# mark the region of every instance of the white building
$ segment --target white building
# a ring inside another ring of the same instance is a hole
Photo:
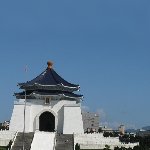
[[[72,84],[66,81],[57,74],[52,67],[53,64],[51,62],[47,62],[48,66],[46,70],[45,70],[38,76],[34,79],[25,83],[19,83],[20,88],[24,90],[20,93],[15,93],[16,99],[14,103],[14,107],[10,123],[10,131],[14,131],[23,132],[24,130],[24,118],[25,120],[25,132],[34,132],[38,130],[41,131],[49,131],[51,132],[56,131],[59,133],[67,134],[80,133],[84,132],[83,128],[83,124],[81,110],[81,103],[82,95],[79,95],[72,93],[79,90],[79,85]],[[25,118],[23,117],[25,113]]]

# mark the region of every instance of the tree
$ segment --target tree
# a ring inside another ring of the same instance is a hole
[[[111,150],[110,147],[111,146],[105,145],[105,148],[102,150]]]
[[[80,150],[80,145],[77,143],[76,142],[75,149],[76,150]]]

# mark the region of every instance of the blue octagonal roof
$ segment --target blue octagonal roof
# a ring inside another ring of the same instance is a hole
[[[30,87],[37,85],[37,86],[48,87],[52,87],[57,86],[67,88],[71,88],[75,90],[78,90],[80,86],[75,84],[70,83],[62,78],[62,77],[58,75],[52,67],[52,65],[51,67],[48,63],[48,66],[46,70],[44,71],[38,76],[32,80],[30,81],[25,82],[27,83],[19,83],[20,88],[24,89]]]

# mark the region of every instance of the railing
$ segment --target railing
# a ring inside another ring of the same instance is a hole
[[[73,133],[73,150],[75,149],[75,145],[74,138],[74,131]]]
[[[56,144],[56,131],[55,134],[54,139],[53,150],[55,150]]]
[[[13,138],[10,150],[11,150],[14,145],[14,143],[16,139],[18,132],[16,132],[14,138]]]

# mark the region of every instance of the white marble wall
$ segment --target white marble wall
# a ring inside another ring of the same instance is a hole
[[[63,130],[63,134],[67,134],[80,133],[84,133],[83,124],[81,110],[80,105],[76,104],[77,105],[73,104],[75,105],[65,105],[64,108],[64,121]]]
[[[39,118],[42,113],[46,111],[48,111],[52,113],[55,117],[55,130],[59,132],[59,133],[71,133],[75,132],[79,133],[83,133],[83,125],[81,111],[80,107],[77,103],[76,105],[76,101],[60,100],[62,101],[51,101],[49,105],[45,105],[44,101],[43,100],[39,100],[35,99],[37,100],[27,100],[26,106],[26,110],[25,127],[25,132],[33,132],[37,130],[39,130]],[[20,99],[20,100],[15,101],[14,107],[10,123],[10,131],[16,131],[21,132],[23,131],[24,123],[24,100]],[[72,128],[68,128],[68,126],[70,127]],[[72,122],[72,124],[69,123]],[[68,107],[65,106],[70,106]]]

